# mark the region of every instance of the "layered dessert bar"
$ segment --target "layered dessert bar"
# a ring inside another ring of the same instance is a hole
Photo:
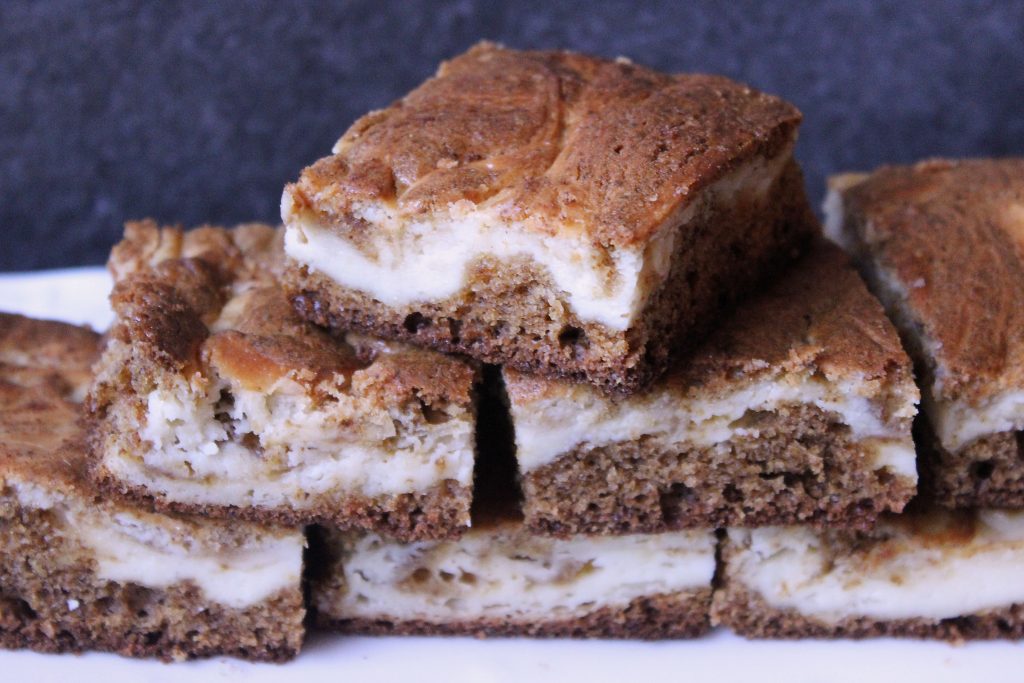
[[[713,621],[748,637],[769,638],[908,636],[958,641],[970,639],[1021,638],[1024,634],[1024,582],[1020,569],[1024,560],[1024,513],[1013,511],[948,511],[938,508],[885,517],[871,532],[814,529],[799,526],[728,530],[722,549],[722,567],[712,609]]]
[[[534,531],[554,534],[655,532],[673,528],[813,522],[869,526],[882,511],[902,509],[916,491],[915,454],[911,431],[918,396],[910,362],[882,309],[838,248],[822,241],[764,292],[745,301],[690,358],[674,367],[646,392],[624,397],[602,395],[591,386],[529,376],[510,369],[504,372],[523,487],[526,524]]]
[[[871,174],[834,177],[827,205],[829,235],[855,255],[867,280],[896,323],[915,362],[922,389],[922,418],[917,426],[921,451],[922,487],[935,502],[952,507],[1024,507],[1024,163],[1024,159],[930,161],[911,166],[882,168]]]
[[[312,603],[320,626],[356,634],[460,634],[482,636],[586,637],[651,639],[695,637],[709,630],[708,614],[715,563],[715,538],[712,530],[684,530],[661,534],[577,537],[561,539],[531,535],[517,519],[509,519],[475,526],[459,539],[403,543],[374,534],[328,531],[324,538],[331,556],[329,571],[312,585]]]
[[[104,487],[165,509],[289,524],[319,521],[337,526],[371,529],[401,538],[439,538],[457,534],[468,524],[473,474],[476,366],[432,352],[352,335],[330,334],[298,318],[277,281],[283,261],[280,232],[265,226],[242,226],[232,230],[204,228],[188,232],[138,222],[127,227],[124,240],[113,249],[109,265],[116,281],[111,301],[116,316],[89,396],[96,427],[93,440],[94,474]]]
[[[328,156],[309,167],[283,192],[282,215],[287,227],[288,285],[302,316],[327,327],[356,330],[550,376],[582,380],[622,394],[634,391],[663,371],[676,351],[691,345],[719,311],[764,274],[789,260],[804,238],[817,230],[792,151],[801,114],[790,104],[719,76],[662,74],[621,59],[613,62],[565,52],[520,52],[484,42],[441,66],[437,75],[388,108],[365,115],[346,132]]]
[[[320,557],[320,569],[310,576],[310,602],[315,622],[325,628],[360,634],[463,634],[481,636],[644,638],[649,639],[694,637],[707,631],[716,542],[712,529],[618,536],[579,536],[565,540],[534,535],[522,524],[513,458],[500,410],[481,415],[481,438],[472,529],[459,539],[403,543],[374,534],[321,529],[311,546]]]
[[[300,530],[154,514],[100,495],[88,480],[86,434],[80,420],[80,400],[98,350],[98,336],[83,328],[0,313],[0,648],[28,648],[49,652],[104,650],[127,655],[177,659],[224,654],[256,660],[285,660],[297,654],[303,639],[304,608],[301,581],[304,538]]]

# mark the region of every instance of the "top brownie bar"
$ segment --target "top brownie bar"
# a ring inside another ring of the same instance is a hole
[[[485,43],[442,65],[437,75],[396,103],[359,119],[334,147],[333,154],[313,164],[283,193],[282,214],[286,224],[287,283],[300,313],[317,323],[402,340],[550,376],[586,381],[617,392],[636,391],[663,371],[674,353],[692,344],[717,312],[770,270],[781,265],[816,228],[792,151],[801,114],[790,104],[719,76],[665,75],[623,60],[610,61],[564,52],[520,52]]]
[[[1024,506],[1024,267],[1024,159],[932,160],[909,166],[884,167],[869,175],[851,174],[833,178],[827,208],[830,236],[856,255],[867,278],[897,324],[917,364],[928,427],[924,483],[930,485],[940,504],[960,506]]]

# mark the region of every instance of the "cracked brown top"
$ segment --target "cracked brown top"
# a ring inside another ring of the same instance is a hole
[[[469,406],[477,371],[474,364],[433,352],[370,340],[346,341],[302,320],[290,305],[277,279],[284,261],[281,231],[262,225],[245,225],[232,229],[205,227],[186,232],[176,228],[161,228],[151,221],[127,224],[123,241],[114,248],[108,266],[116,280],[111,302],[117,318],[110,334],[163,371],[188,374],[208,367],[239,382],[246,390],[265,391],[286,376],[316,393],[322,382],[329,381],[331,391],[355,391],[389,405],[415,396],[427,404],[442,401]]]
[[[849,179],[842,190],[845,228],[870,255],[871,259],[905,291],[907,307],[935,363],[940,367],[936,399],[975,401],[1005,389],[1024,388],[1024,159],[928,161],[911,166],[883,167],[860,181]]]
[[[609,246],[644,243],[667,217],[728,171],[754,157],[775,154],[793,139],[801,115],[791,104],[716,75],[666,75],[622,60],[609,61],[567,52],[521,52],[484,42],[440,66],[437,75],[385,110],[371,112],[356,122],[335,146],[335,153],[306,168],[298,182],[286,188],[299,212],[314,212],[318,221],[354,236],[370,228],[351,215],[353,203],[394,203],[401,216],[441,211],[457,200],[493,204],[509,221],[535,217],[529,228],[552,233],[561,225],[587,233],[593,243]]]
[[[838,247],[820,240],[808,254],[761,293],[745,300],[696,352],[670,369],[665,379],[655,384],[653,390],[670,389],[695,399],[714,396],[741,388],[746,383],[788,373],[822,377],[833,383],[849,379],[870,389],[872,395],[883,400],[894,398],[896,408],[907,398],[917,401],[910,360],[902,348],[898,334],[845,255]],[[517,402],[533,400],[567,385],[559,382],[532,378],[510,371],[505,372],[514,380],[508,390]]]
[[[47,487],[83,490],[85,468],[84,433],[79,423],[80,407],[74,400],[81,396],[89,379],[91,365],[98,355],[99,335],[89,329],[59,322],[38,320],[0,312],[0,481],[12,474]]]

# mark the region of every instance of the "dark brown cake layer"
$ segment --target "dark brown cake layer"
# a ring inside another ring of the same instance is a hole
[[[801,403],[752,417],[760,436],[735,438],[720,445],[687,449],[643,439],[594,447],[580,447],[523,477],[525,500],[523,507],[527,525],[537,532],[549,534],[662,532],[669,529],[730,526],[757,526],[804,522],[869,527],[884,509],[900,510],[914,494],[914,487],[863,465],[863,449],[850,439],[849,430],[835,415]]]
[[[713,324],[717,313],[761,279],[788,264],[818,227],[804,196],[802,174],[792,163],[761,202],[739,201],[695,226],[689,242],[674,255],[667,277],[631,328],[621,332],[576,317],[548,276],[523,259],[499,263],[486,257],[475,264],[465,289],[449,299],[402,306],[388,306],[363,293],[339,285],[326,276],[294,263],[283,275],[298,314],[316,324],[335,329],[354,329],[382,338],[398,340],[550,377],[593,383],[610,392],[634,393],[665,372],[672,359],[691,348]]]
[[[363,635],[465,635],[479,637],[595,638],[638,639],[650,640],[699,637],[710,630],[708,611],[711,600],[711,588],[703,590],[669,595],[660,595],[638,598],[623,607],[603,607],[577,617],[516,623],[495,619],[484,619],[438,623],[415,620],[394,621],[366,619],[336,619],[323,614],[315,614],[314,619],[318,626],[345,633]]]

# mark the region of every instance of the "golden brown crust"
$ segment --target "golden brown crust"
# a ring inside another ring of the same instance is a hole
[[[0,313],[0,482],[6,476],[16,475],[20,479],[48,483],[57,489],[89,496],[80,444],[79,406],[73,402],[88,381],[90,365],[98,355],[100,336],[88,329],[60,322],[37,320],[17,315]]]
[[[411,215],[442,210],[460,200],[497,203],[509,219],[540,218],[532,229],[551,232],[559,222],[587,232],[591,242],[608,247],[645,243],[661,223],[708,185],[742,162],[791,142],[801,115],[792,105],[716,75],[665,75],[623,60],[608,61],[574,53],[514,51],[489,43],[481,43],[441,66],[437,75],[385,110],[372,112],[355,123],[336,145],[334,154],[306,169],[297,183],[286,188],[298,206],[317,212],[325,221],[354,236],[369,228],[352,217],[352,204],[370,201],[394,202],[400,214]]]
[[[842,251],[830,243],[819,241],[811,251],[763,292],[744,301],[687,362],[678,364],[669,371],[666,382],[695,395],[705,395],[736,388],[737,382],[780,373],[822,374],[829,382],[855,378],[861,381],[881,381],[881,388],[912,387],[912,363],[902,348],[898,334],[879,303],[871,294]]]
[[[314,614],[314,621],[320,627],[351,634],[368,635],[467,635],[479,637],[507,637],[512,636],[566,638],[605,638],[650,640],[699,637],[710,630],[708,612],[711,600],[711,588],[676,594],[654,595],[635,599],[624,607],[602,607],[581,616],[521,623],[497,619],[482,619],[436,623],[419,620],[353,619],[340,619],[321,613]]]
[[[98,356],[99,335],[91,329],[60,322],[34,319],[14,314],[0,313],[0,362],[11,369],[18,368],[49,376],[49,380],[65,388],[65,394],[80,393],[88,382],[91,366]]]
[[[383,353],[359,354],[344,341],[303,321],[289,304],[277,281],[284,261],[280,232],[268,226],[244,225],[230,230],[208,226],[186,232],[147,221],[127,224],[124,240],[113,249],[109,268],[118,278],[110,300],[117,316],[110,335],[132,346],[136,354],[159,369],[179,372],[203,367],[203,361],[222,362],[221,372],[238,371],[239,377],[256,385],[268,384],[286,372],[310,385],[336,371],[350,379],[362,378],[362,390],[377,389],[383,401],[416,392],[426,399],[446,400],[468,405],[476,368],[458,360],[409,348]]]
[[[911,166],[886,166],[857,182],[853,179],[840,186],[844,207],[844,230],[858,251],[905,290],[913,332],[930,341],[922,346],[931,357],[922,359],[928,368],[940,367],[941,380],[935,388],[935,399],[978,401],[1005,388],[1024,388],[1024,159],[928,161]]]

